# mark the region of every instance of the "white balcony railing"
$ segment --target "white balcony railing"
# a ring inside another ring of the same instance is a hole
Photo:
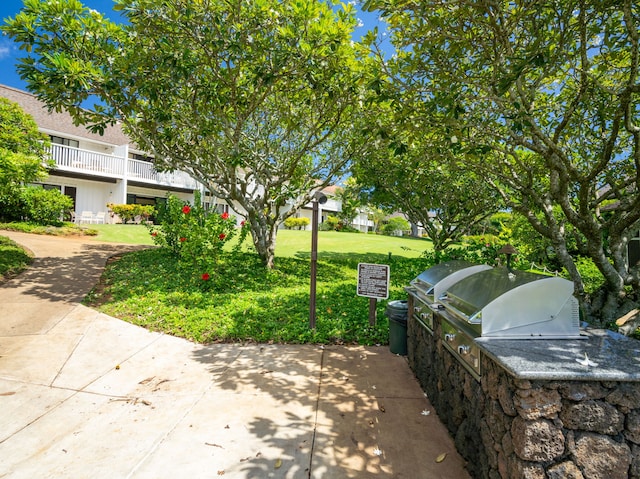
[[[158,172],[153,168],[153,164],[145,161],[128,159],[128,175],[129,179],[163,185],[193,189],[197,188],[197,182],[185,173],[179,171],[171,172]]]
[[[125,164],[128,169],[126,173],[127,178],[136,181],[179,188],[197,189],[197,182],[183,172],[178,171],[170,173],[159,173],[153,168],[153,164],[145,161],[129,159],[127,161],[122,157],[104,154],[58,144],[51,144],[51,155],[56,164],[55,168],[61,170],[99,176],[104,176],[120,178],[125,178]]]
[[[58,169],[63,169],[69,171],[74,171],[93,174],[122,177],[124,176],[124,162],[122,158],[81,149],[57,144],[51,144],[51,153]]]

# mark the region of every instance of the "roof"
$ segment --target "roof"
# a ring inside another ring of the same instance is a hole
[[[124,133],[119,125],[116,125],[106,128],[103,135],[91,132],[83,126],[78,126],[74,125],[71,117],[67,112],[57,112],[53,111],[49,112],[47,106],[36,98],[33,94],[0,84],[0,96],[8,99],[20,105],[24,111],[33,117],[40,129],[49,132],[59,132],[59,133],[90,140],[95,142],[106,143],[119,146],[132,143],[131,139]]]

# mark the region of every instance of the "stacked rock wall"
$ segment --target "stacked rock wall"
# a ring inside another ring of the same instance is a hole
[[[529,380],[516,379],[488,357],[483,355],[481,381],[476,381],[440,342],[439,322],[435,320],[435,334],[431,335],[411,317],[408,326],[408,359],[411,367],[442,421],[454,439],[459,452],[466,459],[469,472],[475,479],[640,479],[640,383],[632,382]]]

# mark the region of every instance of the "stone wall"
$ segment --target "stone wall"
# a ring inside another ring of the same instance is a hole
[[[467,462],[467,470],[475,479],[640,479],[640,383],[631,382],[575,381],[533,381],[516,379],[489,358],[483,355],[481,381],[476,381],[440,342],[439,322],[436,316],[433,336],[411,317],[408,324],[408,361],[433,406],[454,439],[457,449]]]

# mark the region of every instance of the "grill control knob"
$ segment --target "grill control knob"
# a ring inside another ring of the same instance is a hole
[[[427,319],[429,315],[426,313],[420,313],[420,318],[424,320],[426,320]]]
[[[414,312],[420,312],[421,308],[418,306],[414,306]]]
[[[458,354],[462,355],[466,355],[470,353],[470,346],[466,345],[459,345],[457,349],[458,350]]]
[[[446,333],[444,336],[445,341],[449,342],[453,342],[455,339],[456,335],[452,333]]]

